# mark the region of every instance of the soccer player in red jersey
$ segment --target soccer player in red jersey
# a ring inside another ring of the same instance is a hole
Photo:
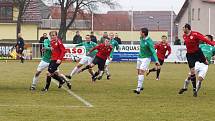
[[[197,97],[196,85],[196,81],[195,68],[195,64],[197,61],[201,63],[206,63],[204,64],[208,65],[208,62],[205,57],[202,51],[199,47],[199,45],[200,41],[201,41],[213,46],[215,45],[215,43],[209,40],[203,35],[198,32],[193,31],[191,30],[191,26],[188,24],[186,24],[183,28],[184,33],[183,37],[187,50],[186,56],[187,58],[188,63],[190,70],[190,79],[192,83],[193,87],[193,96],[196,97]],[[182,89],[184,88],[180,89],[179,94],[183,94],[182,93],[187,90],[186,89]]]
[[[59,81],[59,88],[61,87],[64,82],[65,84],[64,77],[57,72],[58,68],[58,67],[61,63],[66,51],[65,52],[65,48],[61,40],[57,37],[57,33],[56,31],[52,31],[51,33],[50,31],[51,41],[51,50],[52,52],[51,57],[51,61],[49,65],[48,70],[49,74],[47,75],[46,84],[45,88],[41,90],[44,91],[48,91],[49,86],[51,81],[51,77]]]
[[[169,44],[167,42],[167,37],[168,36],[164,35],[161,37],[162,41],[156,44],[154,48],[155,48],[156,51],[157,49],[157,54],[159,62],[161,66],[157,66],[159,67],[157,68],[155,68],[155,67],[149,70],[148,71],[146,75],[149,75],[150,72],[154,72],[155,70],[157,72],[156,79],[157,80],[159,80],[160,70],[161,72],[161,67],[163,65],[164,61],[164,59],[168,58],[168,57],[171,53],[171,48]],[[168,51],[168,53],[166,56],[166,52]]]
[[[95,73],[92,77],[92,81],[95,81],[96,79],[100,80],[101,79],[104,72],[104,68],[106,60],[110,58],[111,57],[109,57],[112,50],[113,49],[111,45],[110,44],[110,39],[108,38],[106,38],[104,43],[101,44],[91,49],[87,54],[87,55],[94,51],[94,50],[98,50],[98,51],[95,58],[94,59],[92,63],[92,64],[89,65],[82,69],[81,71],[83,71],[87,69],[92,68],[96,65],[98,65],[98,70],[99,68],[98,72]],[[98,75],[98,79],[97,77]]]

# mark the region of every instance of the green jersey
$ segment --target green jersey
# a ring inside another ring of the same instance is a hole
[[[149,37],[144,38],[146,39],[141,38],[140,41],[140,47],[139,58],[149,58],[153,57],[154,58],[156,62],[158,62],[158,58],[156,52],[154,48],[154,44],[151,38]]]
[[[50,40],[49,39],[45,39],[43,44],[45,49],[42,59],[44,61],[48,63],[50,63],[51,59],[51,47]]]
[[[200,46],[199,46],[201,49],[204,55],[208,61],[210,64],[211,62],[212,55],[213,57],[215,54],[215,47],[211,46],[207,44],[200,44]]]
[[[97,44],[91,41],[89,42],[84,42],[80,43],[77,45],[76,46],[76,47],[80,46],[84,46],[86,50],[86,54],[87,53],[93,48],[96,46],[97,46]],[[97,50],[94,50],[93,52],[88,55],[88,56],[92,57],[96,57],[95,56],[97,52]]]
[[[117,51],[119,49],[119,45],[117,41],[113,39],[110,41],[110,43],[113,49],[112,50],[111,55],[110,53],[110,58],[113,58],[113,53],[115,49],[115,47]]]

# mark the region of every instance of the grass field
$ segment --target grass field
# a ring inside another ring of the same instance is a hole
[[[88,107],[83,103],[63,89],[58,89],[56,84],[52,83],[50,90],[46,93],[42,93],[41,90],[45,81],[45,73],[42,74],[36,91],[34,92],[29,91],[29,87],[31,83],[34,72],[39,62],[28,62],[21,64],[18,62],[10,62],[4,63],[0,60],[0,121],[215,121],[215,82],[214,78],[215,72],[215,65],[210,65],[208,74],[204,82],[197,98],[192,96],[191,85],[188,91],[183,95],[177,95],[178,91],[182,86],[188,70],[187,65],[181,64],[164,64],[161,73],[161,77],[160,81],[156,81],[153,73],[146,78],[144,83],[145,87],[144,92],[139,95],[134,94],[132,91],[136,86],[137,82],[136,69],[136,63],[112,63],[111,66],[112,79],[109,81],[105,79],[92,83],[90,80],[89,74],[85,72],[75,76],[72,80],[72,91],[76,94],[84,99],[94,106],[92,107]],[[63,73],[69,73],[70,71],[75,65],[70,63],[63,63],[60,68]]]

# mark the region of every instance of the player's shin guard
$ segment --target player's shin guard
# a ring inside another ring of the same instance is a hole
[[[190,77],[188,77],[184,82],[184,84],[183,89],[187,89],[190,82]]]
[[[156,78],[160,78],[159,77],[161,69],[157,69]]]
[[[108,66],[105,68],[105,72],[107,76],[110,75],[109,69]]]
[[[142,90],[140,89],[143,88],[144,75],[138,75],[138,80],[137,91],[138,91]]]
[[[36,87],[39,77],[38,76],[34,76],[32,82],[32,86],[30,87]]]
[[[50,86],[51,80],[51,76],[47,76],[46,80],[46,84],[45,89],[47,89],[48,90]]]
[[[197,83],[196,91],[198,92],[199,91],[201,87],[201,83],[203,82],[199,81]]]
[[[193,87],[193,91],[196,91],[196,75],[195,74],[190,76]]]

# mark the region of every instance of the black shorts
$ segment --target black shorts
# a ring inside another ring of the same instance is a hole
[[[100,71],[104,71],[104,68],[106,60],[104,60],[101,58],[97,56],[96,56],[93,61],[92,63],[96,65],[98,65],[98,67]]]
[[[164,62],[165,61],[158,58],[158,60],[161,66],[162,65],[163,65]]]
[[[206,62],[206,59],[201,49],[200,48],[197,52],[193,53],[187,53],[186,56],[188,62],[189,68],[194,68],[195,66],[195,64],[198,60],[201,64],[202,63]]]
[[[17,51],[18,54],[22,54],[24,49],[25,48],[18,48]]]
[[[53,73],[59,68],[57,67],[61,64],[57,64],[56,61],[57,60],[51,60],[51,61],[48,68],[48,72],[51,73]]]

